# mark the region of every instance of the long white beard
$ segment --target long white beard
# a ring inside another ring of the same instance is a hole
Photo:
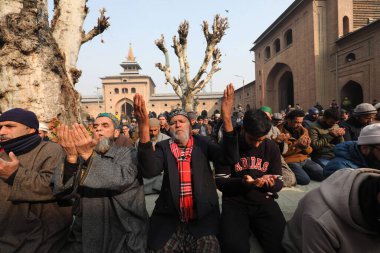
[[[113,138],[100,138],[100,139],[96,145],[94,149],[97,153],[104,154],[111,148],[114,142]]]

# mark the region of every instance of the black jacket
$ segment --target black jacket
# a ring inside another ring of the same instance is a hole
[[[224,142],[223,146],[216,144],[209,138],[201,136],[194,136],[194,145],[191,158],[193,199],[196,218],[188,222],[188,228],[191,234],[197,238],[208,235],[216,235],[218,232],[218,226],[220,213],[217,193],[214,178],[210,166],[210,161],[226,164],[234,164],[238,158],[237,137],[234,133],[224,133]],[[151,142],[145,143],[140,143],[138,149],[138,159],[141,166],[141,170],[143,177],[151,178],[157,175],[164,171],[163,182],[161,191],[150,219],[150,227],[148,237],[148,248],[155,250],[162,248],[176,230],[180,223],[179,208],[179,175],[176,161],[170,149],[169,140],[165,140],[156,144],[155,151],[152,148]]]

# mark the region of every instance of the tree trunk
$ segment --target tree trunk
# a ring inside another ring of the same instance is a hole
[[[195,111],[196,111],[195,104],[195,98],[193,93],[189,92],[186,92],[182,98],[182,107],[186,112]]]

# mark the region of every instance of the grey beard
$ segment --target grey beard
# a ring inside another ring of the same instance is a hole
[[[151,136],[151,142],[157,142],[158,136]]]
[[[185,130],[182,134],[178,135],[178,134],[174,132],[176,131],[172,131],[172,137],[174,141],[175,142],[183,145],[187,145],[186,144],[189,139],[189,130]]]
[[[104,154],[109,151],[109,150],[112,146],[114,142],[113,138],[101,138],[97,144],[96,145],[94,149],[97,153]]]

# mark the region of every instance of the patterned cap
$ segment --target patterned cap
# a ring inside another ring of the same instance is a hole
[[[173,109],[169,114],[169,121],[174,117],[178,115],[181,115],[185,117],[189,120],[189,118],[187,112],[181,108],[176,108],[178,109]]]
[[[119,122],[117,118],[111,113],[99,113],[97,117],[95,118],[105,117],[110,118],[113,123],[116,128],[119,124]]]

